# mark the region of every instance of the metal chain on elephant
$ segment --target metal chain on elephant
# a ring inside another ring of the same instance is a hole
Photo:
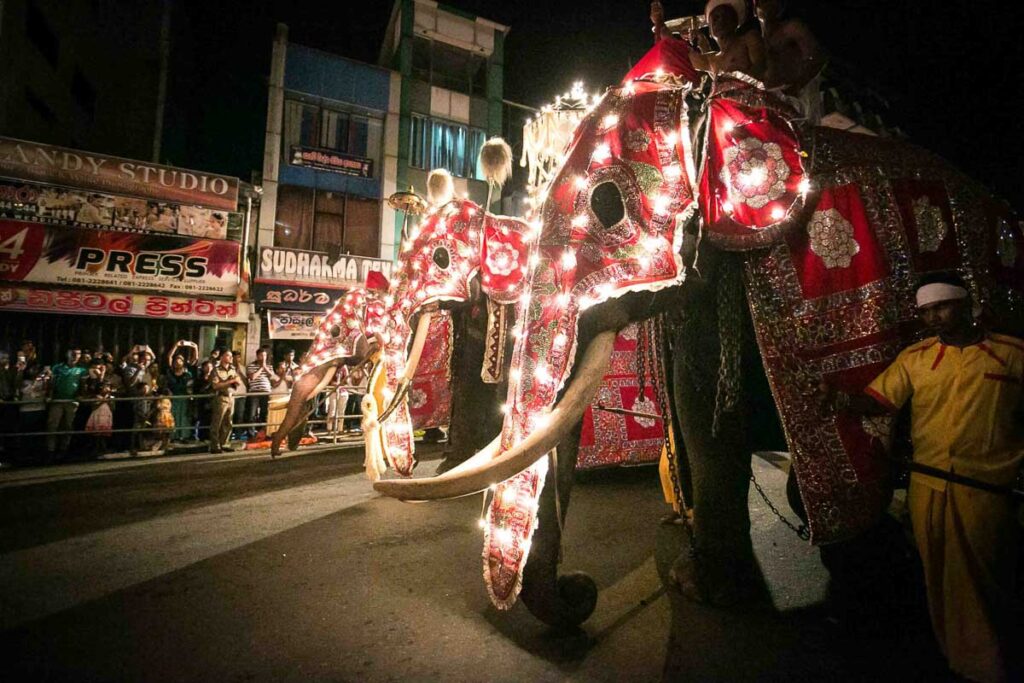
[[[717,309],[720,349],[720,360],[712,430],[713,436],[717,436],[720,432],[722,418],[725,413],[734,412],[738,406],[742,389],[741,365],[741,354],[744,328],[741,309],[745,302],[741,268],[737,259],[723,259],[718,276],[717,297]]]
[[[742,263],[734,259],[727,259],[721,264],[717,292],[718,296],[717,307],[720,342],[720,363],[712,434],[718,436],[720,427],[720,420],[725,413],[735,411],[741,398],[742,386],[741,358],[745,327],[742,312],[745,301]],[[770,499],[751,470],[750,479],[756,491],[773,515],[782,523],[793,531],[803,540],[809,540],[810,532],[806,525],[796,526],[783,515]]]
[[[750,479],[756,491],[762,499],[770,511],[786,526],[796,533],[799,538],[805,541],[810,540],[810,531],[806,524],[802,524],[798,527],[791,522],[777,509],[759,483],[753,473],[750,474]]]
[[[646,397],[646,371],[649,366],[654,376],[660,380],[663,388],[665,381],[665,372],[660,351],[665,343],[664,314],[659,314],[638,324],[637,347],[637,377],[639,397]],[[662,419],[662,424],[669,474],[674,494],[681,507],[685,508],[686,504],[678,474],[677,465],[670,438],[671,420],[664,391],[660,390],[658,384],[653,384],[652,389],[658,402],[658,406]]]

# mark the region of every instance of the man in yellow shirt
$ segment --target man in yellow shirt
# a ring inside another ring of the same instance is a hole
[[[924,325],[935,335],[909,347],[865,389],[865,396],[853,397],[851,408],[866,413],[894,413],[910,400],[913,461],[1000,486],[1011,486],[1020,471],[1024,450],[1020,416],[1024,362],[1024,340],[986,332],[976,323],[968,290],[959,276],[943,275],[925,280],[917,290],[917,307]],[[913,472],[907,499],[917,547],[923,562],[930,615],[937,639],[954,672],[980,682],[1007,680],[1007,657],[1014,656],[1013,598],[1020,527],[1010,498]]]

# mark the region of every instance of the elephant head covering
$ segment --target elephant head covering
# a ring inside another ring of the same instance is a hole
[[[737,15],[738,25],[743,25],[747,17],[747,9],[745,0],[709,0],[706,5],[705,10],[705,20],[709,21],[711,13],[718,7],[724,5],[732,6]]]

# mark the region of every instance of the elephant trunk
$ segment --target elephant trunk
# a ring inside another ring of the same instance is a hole
[[[527,608],[537,619],[557,630],[575,629],[591,615],[596,606],[598,592],[596,584],[590,576],[581,572],[572,572],[559,576],[558,569],[560,555],[562,526],[569,504],[573,483],[582,423],[576,423],[557,450],[557,467],[549,468],[538,511],[538,527],[535,533],[529,561],[523,571],[523,585],[520,597]],[[554,503],[557,495],[559,504]]]
[[[375,482],[374,488],[384,495],[408,501],[455,498],[476,493],[518,474],[556,447],[580,420],[598,390],[610,359],[615,337],[615,331],[605,331],[596,336],[588,346],[576,373],[562,398],[551,413],[549,423],[506,451],[488,460],[474,459],[455,469],[433,478],[405,480],[384,480]]]
[[[278,429],[272,437],[271,455],[275,457],[280,454],[282,441],[305,419],[309,412],[306,402],[329,383],[335,374],[336,368],[334,364],[326,364],[315,367],[310,370],[294,383],[285,416]]]

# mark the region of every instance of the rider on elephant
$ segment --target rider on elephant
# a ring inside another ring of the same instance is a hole
[[[746,3],[742,0],[709,0],[705,9],[705,15],[711,34],[720,48],[717,52],[713,51],[705,36],[698,31],[692,36],[698,49],[689,45],[689,62],[698,70],[716,75],[740,71],[760,81],[765,76],[766,60],[765,45],[760,35],[754,31],[739,32],[747,17]],[[655,26],[656,37],[671,38],[665,27],[663,10],[660,2],[656,1],[651,3],[651,19]]]
[[[755,4],[757,16],[760,22],[767,53],[767,64],[764,79],[767,88],[778,89],[798,102],[798,107],[809,123],[817,125],[822,115],[822,105],[820,83],[821,75],[827,59],[824,51],[809,28],[799,19],[782,17],[785,7],[784,0],[757,0]]]

